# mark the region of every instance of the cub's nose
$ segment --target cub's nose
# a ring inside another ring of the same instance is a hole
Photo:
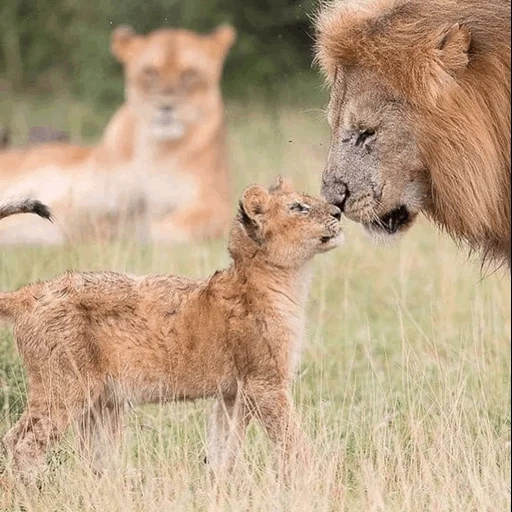
[[[336,206],[332,205],[330,205],[330,209],[329,214],[333,217],[338,221],[341,221],[342,212],[341,209]]]

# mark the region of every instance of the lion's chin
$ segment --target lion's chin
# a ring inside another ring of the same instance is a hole
[[[364,223],[365,230],[372,240],[378,243],[382,243],[389,244],[399,239],[412,225],[417,217],[417,213],[412,213],[405,205],[401,205],[370,223]]]

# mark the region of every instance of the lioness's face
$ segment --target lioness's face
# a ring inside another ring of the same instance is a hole
[[[340,208],[351,219],[362,224],[373,237],[382,239],[405,231],[430,201],[430,186],[426,168],[421,160],[411,125],[412,113],[406,103],[397,97],[370,73],[357,68],[338,72],[332,86],[331,99],[328,109],[328,119],[332,132],[332,138],[328,162],[324,171],[322,191],[326,199]]]
[[[228,51],[235,39],[235,31],[230,27],[221,27],[211,34],[203,36],[184,30],[158,30],[146,36],[137,35],[128,27],[121,27],[114,32],[112,47],[113,52],[124,65],[126,84],[126,97],[129,104],[145,122],[153,136],[160,140],[179,140],[188,135],[195,127],[205,122],[221,108],[220,86],[223,64]]]
[[[246,233],[261,250],[265,252],[267,260],[283,268],[297,267],[302,265],[317,254],[329,251],[341,245],[344,239],[340,223],[341,215],[339,208],[322,200],[294,191],[290,183],[280,178],[275,186],[269,190],[260,186],[253,186],[247,189],[240,204],[239,221],[244,228]]]

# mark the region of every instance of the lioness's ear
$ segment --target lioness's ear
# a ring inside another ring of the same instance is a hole
[[[244,193],[239,205],[239,220],[250,237],[256,241],[259,241],[259,233],[262,223],[262,217],[268,210],[270,198],[269,192],[265,188],[255,185],[248,188]]]
[[[294,188],[292,182],[287,178],[282,176],[278,176],[274,184],[270,189],[271,193],[279,192],[287,194],[289,193],[293,193],[294,192]]]
[[[128,26],[120,26],[114,30],[111,43],[111,50],[114,56],[122,63],[126,63],[130,56],[132,44],[138,36],[132,28]]]
[[[465,71],[469,63],[469,51],[471,43],[471,33],[468,27],[457,23],[449,28],[443,35],[439,42],[438,49],[440,53],[440,58],[447,72],[455,76]]]
[[[223,25],[216,28],[210,36],[216,46],[221,57],[225,58],[228,52],[231,48],[236,40],[237,35],[235,29],[231,26],[227,25]]]

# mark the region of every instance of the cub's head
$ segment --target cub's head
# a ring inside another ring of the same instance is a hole
[[[161,140],[178,140],[184,137],[196,127],[222,111],[220,87],[223,65],[228,52],[235,40],[236,35],[234,29],[228,26],[222,26],[209,35],[199,35],[191,31],[164,29],[155,31],[146,36],[138,35],[130,27],[119,27],[114,31],[112,41],[112,52],[125,68],[125,86],[127,102],[144,121],[155,138]]]
[[[256,185],[247,188],[240,203],[239,212],[232,233],[229,251],[235,259],[257,255],[264,258],[267,262],[283,268],[292,268],[301,266],[317,254],[329,251],[341,245],[344,239],[340,223],[341,211],[337,207],[322,200],[295,191],[289,182],[279,177],[276,183],[271,189]]]

